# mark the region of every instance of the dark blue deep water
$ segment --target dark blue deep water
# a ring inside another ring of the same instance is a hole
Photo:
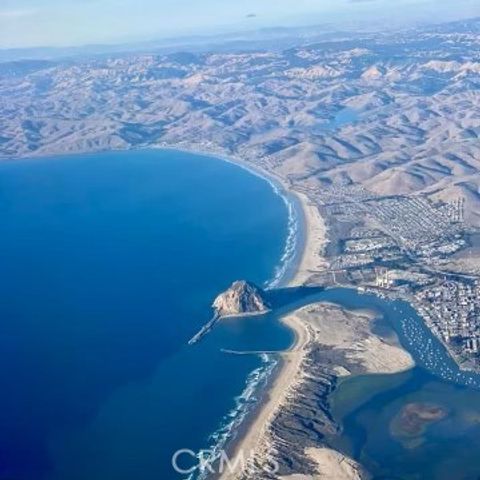
[[[292,334],[268,318],[226,324],[199,345],[187,347],[186,342],[210,316],[212,299],[235,279],[246,278],[262,285],[275,275],[288,235],[287,206],[267,182],[233,165],[212,158],[171,151],[140,151],[5,162],[0,167],[0,480],[67,480],[176,479],[169,460],[176,448],[204,449],[219,439],[209,437],[222,426],[228,430],[227,415],[248,399],[244,395],[247,379],[252,380],[268,362],[255,357],[222,354],[221,347],[261,344],[262,348],[287,346]]]

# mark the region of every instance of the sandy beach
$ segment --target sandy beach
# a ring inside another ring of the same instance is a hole
[[[276,453],[276,440],[271,427],[277,420],[277,416],[282,409],[289,408],[295,401],[305,379],[310,375],[305,368],[309,359],[309,354],[315,349],[325,350],[324,359],[336,376],[341,377],[362,373],[395,373],[412,368],[414,364],[412,357],[400,347],[396,340],[387,341],[371,332],[375,315],[368,311],[349,311],[337,305],[323,302],[308,305],[284,317],[282,321],[296,332],[296,341],[291,350],[282,354],[282,365],[268,394],[268,398],[265,402],[243,438],[237,445],[234,454],[253,459],[254,463],[261,466],[269,462],[270,455]],[[304,452],[317,466],[315,475],[292,475],[280,478],[287,480],[304,480],[308,478],[315,480],[364,480],[370,478],[355,462],[339,453],[319,445],[319,448],[311,448]],[[239,469],[235,472],[222,475],[222,480],[245,479],[251,478]],[[256,474],[255,478],[262,478]]]
[[[275,440],[272,435],[271,428],[279,412],[290,404],[295,402],[295,396],[305,377],[305,364],[312,349],[320,346],[335,353],[334,359],[344,354],[346,361],[335,366],[336,376],[347,376],[353,373],[392,373],[408,369],[414,366],[413,358],[396,343],[390,343],[372,333],[372,323],[375,316],[372,312],[360,311],[348,311],[334,304],[320,303],[306,306],[282,318],[282,322],[295,332],[296,341],[289,351],[282,353],[282,363],[262,405],[242,439],[238,442],[234,451],[234,457],[239,455],[252,460],[256,465],[268,462],[270,452],[275,452]],[[295,193],[302,205],[304,220],[305,236],[302,254],[299,261],[297,272],[289,282],[289,286],[298,286],[306,282],[311,274],[327,267],[323,254],[327,241],[325,223],[318,210],[304,195]],[[359,465],[335,451],[320,446],[304,453],[317,467],[315,475],[307,476],[300,474],[281,478],[291,480],[319,479],[326,480],[363,480],[369,478]],[[235,471],[223,473],[221,480],[248,479],[252,476],[239,468]],[[262,478],[257,474],[254,478]]]
[[[328,263],[324,256],[324,252],[327,244],[327,229],[326,224],[317,207],[304,194],[296,192],[291,192],[298,200],[302,209],[304,228],[304,241],[303,250],[295,274],[289,283],[289,286],[298,286],[304,284],[312,274],[328,268]]]
[[[308,331],[304,328],[300,328],[293,318],[285,317],[282,321],[296,332],[296,337],[295,345],[287,352],[282,353],[282,357],[280,369],[266,395],[267,395],[256,416],[243,437],[234,450],[233,458],[241,454],[246,458],[259,455],[257,454],[266,455],[269,453],[263,450],[266,445],[264,441],[268,434],[267,430],[275,415],[278,409],[289,396],[290,389],[300,381],[299,375],[301,372],[307,346],[310,340]],[[228,472],[221,477],[222,480],[237,478],[243,473],[240,470],[231,474]]]
[[[359,464],[353,460],[332,449],[323,447],[321,448],[311,448],[306,451],[307,456],[313,460],[317,465],[318,471],[313,480],[363,480],[365,476]],[[300,474],[295,474],[287,476],[281,477],[281,480],[312,480],[312,476]]]

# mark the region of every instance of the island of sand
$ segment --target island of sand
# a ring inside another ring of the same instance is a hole
[[[448,414],[447,410],[440,405],[429,403],[423,403],[410,403],[404,406],[391,421],[390,426],[390,434],[396,439],[402,442],[406,448],[413,447],[418,444],[429,425],[434,424],[445,418]]]

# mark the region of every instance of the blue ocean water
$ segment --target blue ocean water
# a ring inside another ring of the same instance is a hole
[[[271,367],[270,359],[222,354],[221,347],[262,344],[262,348],[287,346],[292,334],[269,318],[226,323],[204,342],[189,348],[185,342],[211,317],[211,300],[235,279],[248,279],[262,285],[275,277],[289,231],[287,206],[267,182],[240,168],[217,159],[173,151],[139,151],[5,162],[0,165],[0,388],[0,479],[43,480],[178,479],[170,464],[174,450],[209,448],[227,435],[230,423],[253,394],[249,386]]]

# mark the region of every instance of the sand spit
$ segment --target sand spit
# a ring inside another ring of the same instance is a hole
[[[263,406],[241,442],[237,446],[235,453],[251,457],[251,466],[248,472],[241,470],[223,475],[221,480],[276,479],[332,479],[364,480],[370,477],[352,460],[324,446],[321,440],[326,434],[335,434],[339,429],[329,414],[328,399],[339,376],[369,373],[393,373],[411,368],[415,365],[410,355],[400,347],[396,338],[386,340],[371,332],[375,315],[368,311],[350,311],[330,303],[316,303],[304,307],[284,317],[283,321],[296,332],[297,339],[291,350],[283,354],[283,364]],[[278,461],[280,468],[278,474],[265,473],[272,460]]]

